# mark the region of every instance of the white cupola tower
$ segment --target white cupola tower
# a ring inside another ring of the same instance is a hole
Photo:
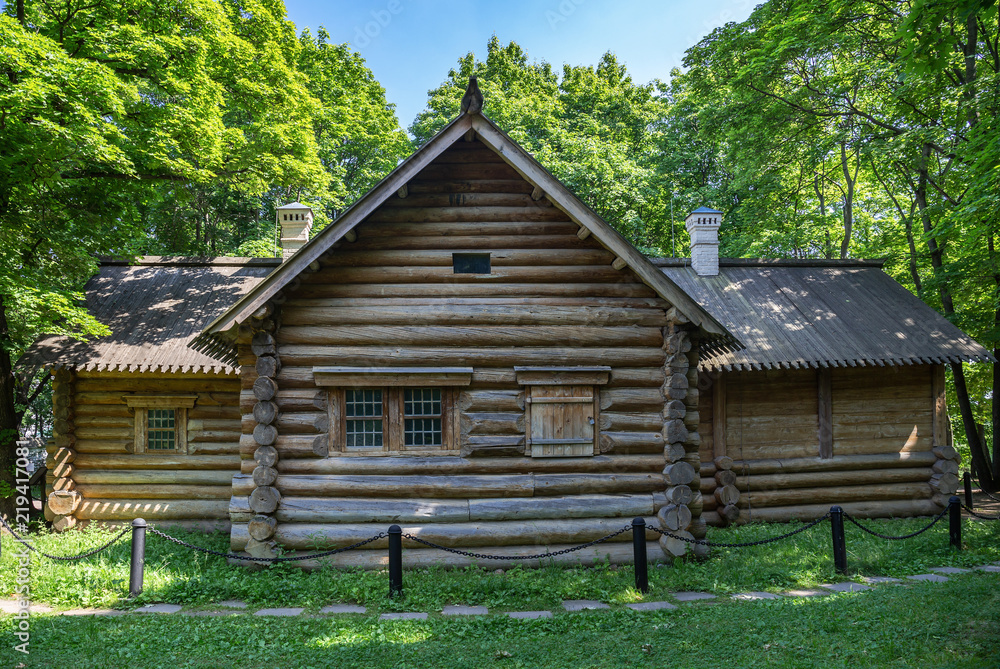
[[[298,202],[294,202],[276,208],[277,222],[280,227],[280,242],[282,250],[282,257],[285,261],[308,241],[313,221],[313,212],[311,208]]]
[[[685,225],[690,237],[691,245],[691,264],[698,276],[716,276],[719,272],[719,250],[718,231],[721,224],[722,212],[705,207],[699,207],[685,219]]]

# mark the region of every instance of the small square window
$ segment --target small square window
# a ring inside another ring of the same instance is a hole
[[[146,448],[151,451],[176,450],[176,414],[174,409],[149,409],[147,420],[147,439]]]
[[[404,390],[404,446],[441,446],[443,442],[441,388],[408,389]]]
[[[481,274],[491,274],[491,257],[489,253],[453,253],[453,269],[454,273]]]
[[[381,389],[352,389],[345,392],[346,448],[383,448],[383,394]]]

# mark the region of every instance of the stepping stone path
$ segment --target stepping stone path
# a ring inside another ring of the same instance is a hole
[[[831,594],[828,590],[805,589],[798,589],[796,590],[791,590],[781,593],[785,597],[797,598],[806,597],[823,596]]]
[[[350,613],[359,614],[363,614],[367,612],[367,608],[363,606],[353,605],[335,604],[337,605],[331,605],[321,608],[319,612],[322,614],[346,614]]]
[[[865,583],[845,582],[821,585],[819,589],[796,589],[777,594],[768,592],[752,591],[733,594],[730,599],[748,601],[824,596],[842,592],[857,592],[869,590],[878,585],[903,583],[907,581],[948,582],[948,576],[972,573],[1000,573],[1000,561],[971,568],[943,567],[930,568],[928,573],[908,576],[904,579],[880,576],[860,577]],[[180,614],[193,616],[214,617],[251,613],[248,603],[238,600],[225,600],[211,604],[212,608],[185,610],[181,605],[161,603],[145,604],[130,613]],[[129,611],[106,609],[75,609],[58,612],[45,605],[32,604],[29,611],[33,614],[53,613],[65,616],[87,616],[110,617],[128,615]],[[609,603],[593,600],[564,600],[561,605],[566,612],[611,609]],[[444,616],[489,616],[489,608],[482,606],[448,605],[440,613]],[[321,615],[367,614],[367,607],[354,604],[332,604],[319,609]],[[296,617],[304,614],[304,607],[264,608],[252,612],[254,616],[285,617]],[[677,604],[667,601],[625,603],[625,608],[635,611],[673,610],[678,608]],[[718,595],[697,591],[681,591],[670,596],[680,603],[717,599]],[[428,620],[428,612],[391,612],[379,614],[379,620]],[[514,619],[534,619],[553,618],[553,611],[510,611],[503,614]],[[0,615],[14,615],[20,611],[18,599],[0,598]]]
[[[455,605],[451,606],[445,606],[442,611],[442,615],[450,616],[473,615],[488,615],[488,608],[483,606],[470,606]]]
[[[574,612],[586,610],[601,609],[610,609],[609,605],[605,603],[593,600],[566,600],[562,602],[563,606],[566,611]]]
[[[253,615],[258,616],[290,617],[300,616],[304,612],[304,608],[265,608],[254,613]]]
[[[662,601],[656,602],[631,603],[625,605],[628,608],[637,611],[664,610],[675,609],[679,607],[671,603]]]
[[[426,620],[428,617],[428,613],[424,612],[401,612],[397,613],[384,613],[379,616],[379,620]]]
[[[759,600],[780,599],[782,596],[772,593],[767,592],[751,591],[753,592],[740,593],[732,595],[732,599],[753,601],[751,600]]]
[[[842,583],[830,584],[821,584],[822,587],[835,592],[857,592],[871,589],[871,586],[852,582],[840,582]]]
[[[552,618],[553,616],[552,611],[523,611],[519,612],[509,612],[505,615],[515,619],[529,619]]]
[[[161,613],[168,614],[180,612],[183,606],[172,604],[147,604],[135,610],[135,613]]]
[[[699,592],[679,592],[672,594],[674,598],[681,602],[685,602],[709,599],[714,599],[717,597],[709,593]]]
[[[937,574],[931,573],[923,574],[907,576],[908,579],[915,580],[927,581],[936,582],[946,582],[949,580],[947,577]]]

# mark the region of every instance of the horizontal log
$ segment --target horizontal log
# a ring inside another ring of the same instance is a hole
[[[326,433],[329,429],[329,418],[326,412],[313,409],[312,412],[294,413],[280,413],[273,422],[273,426],[280,435],[295,434]],[[256,420],[252,414],[246,414],[242,420],[242,430],[244,434],[254,431],[255,427],[263,424]]]
[[[470,365],[503,366],[526,365],[587,365],[598,359],[608,365],[631,366],[654,366],[662,363],[663,353],[658,347],[591,347],[569,348],[523,347],[483,347],[471,349],[460,347],[352,347],[289,345],[282,348],[286,365],[308,366],[329,364],[334,360],[338,365],[359,366],[373,366],[397,364],[431,366],[459,366]]]
[[[476,413],[462,413],[460,417],[460,427],[462,435],[480,434],[485,435],[523,435],[525,430],[524,419],[524,413],[474,412]]]
[[[880,485],[863,485],[853,486],[849,485],[817,488],[805,488],[765,491],[749,491],[742,493],[737,504],[742,508],[752,508],[822,503],[835,504],[851,501],[873,501],[906,499],[910,500],[930,498],[933,492],[929,483],[895,483]]]
[[[88,499],[156,499],[177,500],[230,499],[232,491],[230,485],[162,485],[152,484],[130,485],[78,484],[75,490]]]
[[[453,250],[432,250],[373,250],[347,251],[331,255],[325,267],[397,267],[408,266],[453,268]],[[496,250],[490,253],[491,268],[497,267],[542,265],[549,266],[572,265],[601,265],[610,263],[615,256],[602,248],[583,248],[579,249],[512,249]]]
[[[201,470],[182,470],[178,471],[162,470],[81,470],[75,473],[74,479],[79,485],[86,484],[144,485],[167,484],[190,485],[200,484],[209,485],[229,485],[233,475],[233,471]]]
[[[463,436],[460,452],[461,457],[477,458],[490,457],[519,457],[525,453],[525,436],[513,434],[511,435],[469,435]]]
[[[516,222],[534,222],[567,221],[567,215],[555,207],[515,207],[493,206],[431,207],[395,207],[379,208],[367,220],[374,222],[415,222],[419,221],[438,222],[455,222],[473,220],[477,221]],[[502,167],[509,169],[506,165]],[[486,166],[476,166],[481,168]]]
[[[611,283],[631,283],[634,279],[627,273],[618,272],[609,265],[593,265],[551,266],[515,266],[491,267],[490,274],[456,274],[452,267],[411,266],[339,268],[327,269],[311,278],[309,283],[422,283],[455,284],[478,283],[484,284],[548,282],[582,283],[604,282]],[[478,245],[484,250],[510,248],[509,242],[499,238],[489,238],[455,237],[450,239],[434,240],[415,238],[388,241],[381,245],[396,248],[424,249],[429,247],[461,250]],[[572,245],[566,238],[560,238],[553,242],[550,238],[539,236],[519,239],[517,245],[548,250]],[[283,310],[282,319],[287,318],[287,313]]]
[[[440,545],[455,548],[494,546],[522,545],[533,542],[540,546],[555,543],[585,543],[602,537],[629,524],[624,518],[582,518],[569,520],[530,520],[465,523],[439,523],[403,525],[401,529],[404,535],[410,534]],[[283,547],[295,550],[311,549],[326,550],[350,545],[384,531],[383,525],[346,523],[330,524],[315,524],[283,523],[278,525],[274,537]],[[612,537],[609,542],[632,542],[631,532]],[[388,538],[375,541],[368,545],[375,549],[388,547]],[[404,538],[404,546],[416,546],[416,542]],[[652,540],[658,535],[648,530],[646,540]],[[650,517],[646,522],[656,523],[655,517]]]
[[[627,454],[640,454],[659,453],[663,451],[664,442],[661,434],[657,433],[623,432],[603,432],[600,436],[600,449],[602,453]]]
[[[279,413],[311,412],[318,409],[325,411],[327,407],[327,391],[323,389],[312,388],[304,389],[287,389],[283,388],[278,390],[274,400],[278,407]]]
[[[663,475],[656,474],[637,474],[614,473],[610,474],[534,474],[534,496],[557,496],[590,494],[635,493],[661,491],[665,488]]]
[[[930,499],[901,499],[899,500],[869,501],[860,501],[837,503],[845,512],[857,518],[894,518],[937,515],[941,508]],[[830,504],[801,504],[767,508],[755,507],[751,510],[741,509],[740,522],[787,522],[792,520],[809,521],[822,516],[830,511]],[[709,521],[709,514],[705,513],[706,521]]]
[[[128,426],[116,427],[101,426],[89,427],[77,427],[75,433],[76,437],[81,440],[130,440],[134,438],[134,429]]]
[[[817,457],[734,461],[732,469],[738,473],[755,475],[782,472],[830,471],[843,470],[880,469],[932,466],[937,458],[930,452],[913,452],[911,453],[895,453],[851,456],[839,455],[825,459]]]
[[[84,428],[96,428],[105,427],[133,429],[133,419],[131,415],[121,416],[93,415],[83,415],[76,418],[74,422],[77,429]],[[128,411],[126,406],[124,411]]]
[[[88,453],[77,455],[73,463],[79,470],[95,469],[110,470],[126,469],[131,470],[139,469],[164,470],[223,470],[234,473],[239,467],[240,460],[237,455],[185,455],[157,454],[133,454],[125,455],[105,454],[101,455]]]
[[[195,377],[184,378],[179,373],[171,374],[171,378],[163,378],[151,379],[147,374],[135,374],[125,377],[117,377],[104,373],[99,373],[95,376],[79,378],[75,383],[76,403],[100,403],[123,404],[122,395],[131,392],[140,392],[146,394],[179,394],[204,393],[209,394],[239,392],[235,375],[217,376],[206,375]],[[96,396],[91,393],[117,394],[113,401],[99,402],[93,400]],[[86,398],[87,402],[81,402],[81,395]],[[203,400],[200,396],[197,404]]]
[[[190,441],[188,444],[188,455],[208,456],[238,455],[239,449],[238,435],[235,434],[225,441]]]
[[[438,283],[414,283],[385,283],[305,284],[295,291],[298,297],[311,299],[346,298],[356,299],[385,298],[439,297],[443,294],[456,297],[492,297],[511,296],[519,299],[537,297],[595,297],[652,298],[657,295],[642,283],[507,283],[503,284],[487,283],[450,284],[445,287]]]
[[[517,565],[527,568],[532,568],[553,564],[574,565],[631,564],[633,559],[633,548],[629,542],[603,543],[590,548],[540,559],[518,560]],[[402,563],[405,568],[463,568],[474,565],[483,569],[510,568],[510,559],[496,560],[480,559],[457,555],[436,549],[423,549],[407,544],[403,554]],[[355,568],[385,570],[388,565],[387,550],[362,550],[351,551],[317,560],[303,560],[294,564],[304,569]],[[553,553],[575,546],[570,544],[557,544],[545,546],[529,544],[521,546],[482,547],[478,552],[491,555],[502,555],[506,557],[534,555],[546,551]],[[664,562],[665,557],[658,543],[652,541],[647,543],[647,560],[651,563]],[[247,565],[251,563],[230,559],[231,563]],[[285,557],[296,554],[292,552]]]
[[[658,433],[662,428],[663,420],[659,412],[633,413],[628,413],[605,411],[599,416],[599,424],[602,431],[623,432],[637,432]]]
[[[231,517],[234,514],[253,514],[252,509],[250,508],[248,495],[235,495],[230,498],[229,512]]]
[[[285,459],[326,457],[329,453],[329,437],[326,433],[316,435],[279,435],[276,440],[275,447],[278,453],[279,461]],[[261,445],[251,435],[243,435],[240,439],[239,446],[241,457],[249,460]]]
[[[495,499],[468,499],[469,519],[473,521],[515,520],[554,518],[591,518],[606,517],[625,518],[639,516],[650,516],[656,511],[657,505],[651,494],[602,494],[598,495],[578,495],[546,498],[541,505],[537,499],[521,498]]]
[[[663,458],[657,455],[628,455],[616,456],[601,455],[592,457],[539,459],[528,457],[468,458],[449,456],[427,457],[391,457],[369,456],[328,458],[319,460],[289,460],[279,459],[277,466],[279,472],[287,474],[350,475],[423,475],[532,473],[536,472],[551,473],[633,473],[638,472],[659,473],[663,466]]]
[[[458,405],[462,412],[518,412],[524,410],[524,392],[517,390],[463,390],[459,393]]]
[[[602,412],[607,411],[635,412],[646,411],[658,411],[662,409],[664,401],[662,396],[657,388],[615,388],[613,389],[602,389],[600,395],[600,405]]]
[[[761,491],[794,488],[811,488],[844,485],[856,485],[867,484],[880,485],[886,483],[913,482],[927,482],[932,475],[932,469],[924,467],[914,468],[849,470],[791,473],[783,473],[764,475],[738,476],[736,484],[742,491],[751,490]]]
[[[507,305],[366,306],[358,305],[352,307],[305,307],[285,311],[283,326],[398,326],[401,322],[412,326],[549,326],[618,327],[635,326],[658,327],[665,325],[662,310],[651,308],[590,307],[582,306],[548,306],[518,305],[518,309]],[[283,357],[288,352],[282,347],[283,362],[292,364]]]
[[[145,499],[122,500],[112,499],[84,499],[74,515],[80,520],[130,520],[140,517],[150,521],[189,519],[228,519],[229,499],[209,500],[167,500]]]
[[[661,337],[659,328],[634,326],[616,327],[592,327],[576,325],[526,326],[482,325],[473,327],[456,325],[451,326],[347,325],[331,326],[286,326],[279,332],[282,345],[295,344],[357,346],[384,345],[387,341],[400,346],[518,346],[528,342],[535,346],[609,346],[613,347],[636,346],[658,346]]]

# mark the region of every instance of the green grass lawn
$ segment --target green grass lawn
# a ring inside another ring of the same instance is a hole
[[[265,619],[246,615],[207,619],[176,615],[79,618],[33,615],[30,662],[11,650],[13,619],[0,617],[0,666],[118,667],[363,666],[379,667],[690,666],[844,666],[995,667],[1000,665],[1000,575],[979,573],[954,577],[947,584],[915,583],[823,598],[750,602],[719,601],[686,604],[676,611],[634,613],[623,603],[663,599],[679,590],[705,590],[720,594],[752,590],[779,591],[869,575],[906,576],[937,566],[974,566],[1000,560],[1000,523],[964,522],[964,550],[950,549],[944,520],[925,534],[905,541],[883,541],[847,525],[850,574],[841,577],[833,571],[828,523],[786,541],[747,549],[716,549],[710,559],[650,567],[650,593],[637,593],[629,566],[515,568],[499,573],[472,568],[458,570],[426,569],[404,571],[405,598],[390,601],[385,571],[304,571],[285,565],[253,571],[229,565],[224,559],[192,552],[151,535],[148,539],[145,590],[136,600],[126,600],[129,548],[127,540],[101,555],[75,563],[32,559],[32,601],[60,608],[87,606],[130,608],[154,601],[206,608],[222,599],[241,599],[252,606],[299,606],[311,613],[330,603],[366,604],[367,615],[330,618]],[[562,599],[597,599],[611,603],[612,611],[557,613],[553,620],[511,620],[501,615],[459,621],[434,614],[447,604],[485,605],[495,613],[511,610],[560,610]],[[61,535],[35,535],[37,547],[55,554],[72,554],[100,544],[114,533],[94,527]],[[751,525],[709,532],[709,540],[741,542],[777,535],[799,525]],[[11,537],[5,535],[0,563],[0,594],[13,592],[16,565]],[[904,534],[926,525],[926,519],[865,521],[885,534]],[[201,546],[225,550],[226,536],[171,532]],[[383,611],[430,611],[428,621],[377,621]]]

